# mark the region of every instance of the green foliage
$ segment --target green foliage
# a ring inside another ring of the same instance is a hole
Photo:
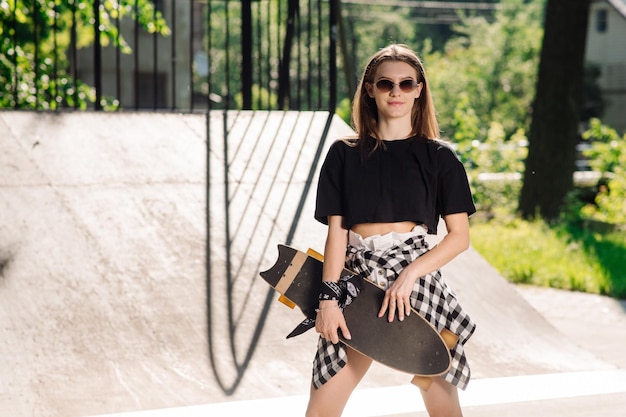
[[[514,133],[511,137],[507,138],[503,126],[496,122],[492,122],[487,132],[487,137],[484,141],[463,139],[459,141],[459,152],[466,166],[470,180],[471,187],[480,216],[488,218],[505,216],[509,217],[515,215],[517,198],[521,189],[521,174],[524,168],[523,163],[527,153],[527,139],[521,129]],[[463,127],[456,132],[467,131],[472,128],[464,127],[464,123],[458,125]],[[470,116],[469,121],[474,120]]]
[[[443,136],[458,144],[465,140],[484,140],[492,121],[500,123],[509,137],[520,129],[528,130],[530,119],[529,110],[533,98],[542,32],[542,15],[544,0],[502,0],[492,20],[470,14],[461,17],[462,22],[452,28],[444,48],[432,46],[443,42],[438,31],[432,33],[436,40],[423,36],[429,33],[415,18],[419,15],[414,9],[399,7],[389,14],[387,5],[356,5],[344,6],[344,14],[348,16],[353,40],[354,66],[360,71],[372,53],[392,42],[405,43],[419,51],[424,61],[436,107]],[[341,98],[351,99],[353,93],[344,89],[339,92]],[[386,19],[382,20],[376,15],[377,9],[386,14]],[[360,72],[353,75],[356,79],[360,76]]]
[[[601,172],[609,172],[616,173],[623,169],[626,156],[626,134],[621,138],[615,129],[602,124],[599,119],[591,119],[589,128],[583,135],[583,139],[591,142],[591,148],[585,151],[585,155],[590,159],[590,164],[592,168]]]
[[[458,100],[454,109],[452,122],[453,132],[452,138],[455,143],[465,145],[472,143],[477,139],[481,137],[481,121],[475,110],[471,105],[469,95],[465,92],[461,92],[458,98]]]
[[[202,15],[210,17],[203,20],[203,29],[204,33],[202,51],[211,51],[210,57],[206,57],[209,73],[203,74],[194,71],[193,82],[193,91],[199,91],[205,94],[215,94],[220,97],[220,101],[223,106],[228,106],[233,91],[240,91],[240,72],[234,69],[241,67],[241,44],[239,40],[241,24],[241,2],[209,2],[203,6]],[[263,17],[270,20],[276,15]],[[222,26],[224,30],[214,30]],[[209,86],[209,79],[212,84]],[[281,12],[286,13],[286,9]],[[221,101],[222,97],[226,101]]]
[[[447,138],[467,138],[467,132],[457,132],[459,111],[476,119],[471,124],[475,127],[471,132],[478,141],[487,136],[487,130],[493,120],[500,123],[508,136],[521,129],[527,132],[530,120],[529,110],[533,98],[542,32],[542,0],[503,0],[492,23],[483,18],[469,16],[464,18],[462,24],[455,26],[458,36],[448,41],[443,52],[425,49],[423,54],[440,120],[443,133]]]
[[[591,142],[591,148],[583,152],[589,158],[590,164],[594,170],[604,174],[604,178],[601,182],[593,204],[587,204],[582,207],[581,214],[583,218],[624,226],[626,222],[626,134],[621,138],[616,130],[604,125],[597,119],[591,119],[590,128],[583,134],[583,138]]]
[[[622,263],[626,256],[626,235],[623,230],[626,213],[625,171],[626,137],[621,138],[614,130],[601,124],[599,120],[591,120],[590,128],[583,136],[591,142],[591,148],[585,152],[593,169],[608,174],[606,185],[598,188],[599,192],[591,204],[580,198],[580,190],[569,196],[566,210],[560,221],[550,224],[539,220],[528,222],[522,221],[515,214],[514,197],[519,191],[520,181],[476,181],[472,178],[472,185],[480,211],[472,220],[472,244],[504,277],[514,282],[611,295],[620,298],[626,298],[626,277]],[[500,155],[490,153],[484,149],[487,143],[498,143],[503,134],[492,127],[493,132],[479,149],[468,151],[478,166],[491,167],[494,171],[504,167],[518,168],[523,154],[516,154],[513,148],[501,148]],[[477,170],[469,170],[471,178]],[[525,139],[520,136],[517,143]]]
[[[273,93],[264,88],[260,88],[256,83],[252,87],[252,100],[253,106],[251,110],[264,110],[270,108],[277,108],[277,96]],[[235,102],[238,108],[243,108],[243,101],[242,94],[238,93],[235,97]]]
[[[344,97],[337,105],[336,110],[336,114],[345,122],[349,125],[351,125],[351,107],[352,103],[350,99]]]
[[[474,216],[487,219],[496,218],[502,219],[514,217],[516,209],[516,199],[513,197],[520,194],[522,182],[515,175],[511,175],[500,178],[488,180],[480,177],[478,179],[470,174],[471,186],[476,206],[478,211]]]
[[[458,146],[458,151],[468,171],[472,189],[481,216],[488,218],[496,216],[514,216],[521,187],[521,177],[527,152],[526,132],[530,122],[529,108],[533,99],[542,33],[541,21],[544,0],[503,0],[492,21],[469,15],[464,17],[461,24],[453,27],[458,35],[447,42],[443,51],[432,51],[427,41],[424,45],[423,55],[439,117],[442,134]]]
[[[619,298],[626,298],[626,277],[623,272],[623,261],[626,257],[626,240],[623,233],[600,234],[577,227],[559,225],[551,226],[540,220],[530,222],[514,219],[506,222],[499,221],[472,223],[472,245],[506,278],[513,282],[610,295]]]
[[[0,108],[43,109],[56,109],[63,106],[84,109],[96,99],[95,90],[80,80],[74,79],[69,72],[69,58],[65,51],[71,51],[72,26],[76,33],[76,48],[84,48],[93,44],[95,33],[93,29],[94,11],[90,3],[71,0],[39,0],[27,1],[5,0],[0,2]],[[114,1],[102,1],[99,11],[100,23],[100,40],[103,46],[112,45],[119,48],[124,53],[131,53],[131,49],[116,27],[116,19],[135,18],[147,31],[167,36],[169,30],[161,14],[155,10],[153,2],[148,0],[128,0]],[[106,108],[115,107],[115,100],[105,99],[102,104]]]

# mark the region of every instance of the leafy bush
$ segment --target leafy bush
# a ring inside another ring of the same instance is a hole
[[[597,119],[591,119],[589,128],[582,137],[592,143],[590,149],[584,151],[584,155],[589,158],[592,169],[603,174],[603,178],[600,182],[595,200],[592,204],[586,204],[582,207],[581,214],[582,218],[618,225],[622,227],[626,224],[626,133],[621,139],[616,130],[604,125]]]
[[[488,130],[486,139],[482,142],[475,140],[460,140],[459,152],[464,161],[467,169],[474,198],[481,216],[488,218],[514,216],[517,209],[518,198],[521,188],[521,174],[524,168],[524,162],[527,152],[527,139],[521,129],[508,138],[502,125],[496,122],[492,122]],[[470,131],[464,124],[459,122],[457,132]]]

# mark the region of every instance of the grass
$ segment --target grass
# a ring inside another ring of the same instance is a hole
[[[471,226],[472,246],[505,277],[512,282],[609,295],[616,298],[626,299],[626,233],[618,231],[598,232],[578,227],[561,225],[551,226],[541,221],[526,222],[519,219],[508,221],[473,222]]]

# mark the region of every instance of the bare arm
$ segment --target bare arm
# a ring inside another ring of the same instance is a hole
[[[338,282],[345,263],[345,257],[348,240],[348,230],[342,227],[342,216],[329,216],[328,220],[328,231],[325,246],[322,281],[331,281]],[[337,329],[341,329],[343,335],[350,340],[350,334],[341,311],[338,307],[338,302],[333,300],[326,300],[319,303],[319,309],[316,320],[316,328],[317,332],[334,343],[338,343],[339,339]]]
[[[456,213],[444,217],[448,233],[438,244],[426,253],[418,258],[405,268],[387,291],[379,313],[380,318],[387,312],[389,321],[393,321],[397,310],[399,320],[403,320],[405,315],[410,313],[410,294],[417,279],[442,267],[468,248],[470,243],[469,234],[469,221],[467,213]]]
[[[327,237],[325,245],[324,257],[323,274],[322,280],[327,281],[338,281],[342,270],[344,270],[346,250],[348,242],[348,231],[342,227],[342,216],[329,216]]]

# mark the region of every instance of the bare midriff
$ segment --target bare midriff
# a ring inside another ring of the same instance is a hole
[[[410,232],[418,224],[410,221],[402,221],[404,222],[382,223],[366,223],[356,224],[351,227],[352,231],[364,238],[376,235],[383,235],[392,232],[403,233]]]

